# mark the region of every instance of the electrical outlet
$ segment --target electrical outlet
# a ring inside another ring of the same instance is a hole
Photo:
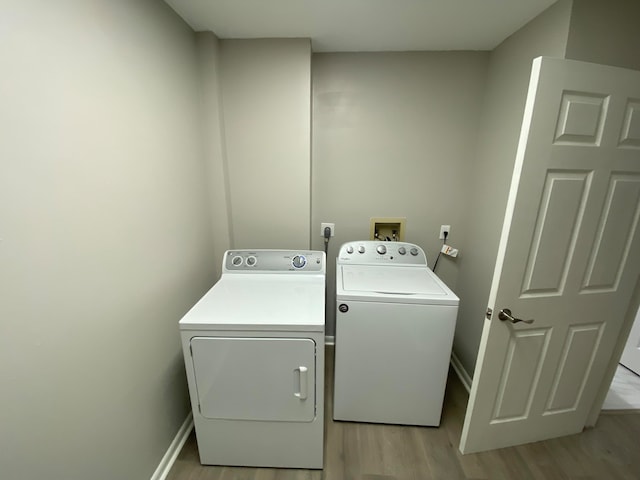
[[[440,229],[439,238],[441,239],[445,239],[445,237],[444,235],[446,231],[447,235],[448,236],[449,236],[451,227],[450,225],[441,225]]]
[[[324,232],[326,227],[330,228],[331,232],[331,237],[335,236],[335,224],[333,223],[321,223],[321,229],[320,234],[323,238],[324,236]]]

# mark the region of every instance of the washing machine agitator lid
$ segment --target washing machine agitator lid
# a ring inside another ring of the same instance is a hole
[[[342,287],[345,292],[372,292],[388,294],[411,295],[446,296],[450,294],[440,284],[427,268],[375,266],[344,265],[342,269]]]

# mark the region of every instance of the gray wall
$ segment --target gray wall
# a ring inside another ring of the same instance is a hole
[[[231,227],[228,167],[226,155],[226,147],[224,129],[224,118],[222,110],[221,71],[221,48],[219,39],[211,32],[196,33],[197,42],[198,62],[200,67],[202,108],[201,115],[201,129],[205,160],[209,211],[211,219],[212,232],[214,239],[212,250],[216,280],[220,276],[222,268],[222,260],[224,252],[231,247]]]
[[[337,231],[329,247],[327,334],[333,336],[335,317],[335,258],[341,244],[347,241],[368,238],[370,217],[406,217],[406,240],[424,247],[432,263],[441,245],[438,235],[440,224],[451,224],[450,244],[456,245],[464,235],[463,216],[468,203],[467,189],[471,180],[469,167],[473,164],[485,82],[488,56],[486,52],[314,54],[312,62],[313,93],[312,192],[312,248],[323,249],[320,222],[335,222]],[[438,264],[438,273],[454,291],[458,278],[457,261],[446,258]]]
[[[327,335],[334,334],[334,258],[342,242],[368,237],[370,216],[407,217],[407,240],[424,246],[432,263],[439,248],[438,225],[452,224],[450,243],[462,249],[458,260],[442,259],[437,272],[462,298],[454,349],[469,373],[473,372],[533,57],[547,54],[638,69],[638,2],[585,0],[562,0],[490,52],[326,54],[311,55],[308,40],[219,41],[213,34],[193,34],[164,3],[146,0],[128,2],[7,0],[3,4],[3,27],[0,31],[0,132],[0,380],[0,478],[134,479],[149,478],[189,410],[176,321],[216,280],[223,250],[230,247],[323,248],[319,222],[337,223],[329,251]]]
[[[177,321],[214,281],[212,247],[199,126],[198,69],[194,34],[164,3],[151,0],[130,2],[66,0],[62,1],[4,0],[0,33],[0,133],[0,410],[0,479],[146,479],[152,474],[189,411]]]
[[[470,185],[469,200],[464,209],[466,214],[462,221],[467,227],[467,235],[458,242],[465,256],[461,257],[458,290],[461,300],[454,342],[454,352],[469,375],[473,374],[482,331],[490,286],[493,275],[499,240],[513,168],[529,81],[532,60],[539,55],[564,57],[571,12],[571,1],[560,0],[506,40],[491,52],[486,90],[478,146],[471,164],[473,181]]]
[[[311,114],[310,110],[311,82],[311,45],[308,39],[286,40],[226,40],[221,42],[221,77],[226,161],[228,168],[227,186],[229,215],[231,227],[231,245],[235,248],[282,248],[305,249],[309,247],[310,220],[310,172]]]
[[[578,0],[573,3],[573,7],[566,52],[566,58],[623,67],[640,70],[640,28],[638,28],[638,19],[640,19],[640,2],[636,0]]]

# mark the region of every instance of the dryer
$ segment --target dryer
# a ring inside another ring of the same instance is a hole
[[[340,249],[336,264],[336,327],[335,352],[334,420],[397,424],[439,426],[457,315],[459,299],[428,267],[425,253],[418,245],[401,242],[358,241],[346,243]]]
[[[324,375],[325,253],[313,251],[261,250],[231,250],[224,253],[222,277],[179,322],[189,390],[201,464],[321,469],[323,464]]]

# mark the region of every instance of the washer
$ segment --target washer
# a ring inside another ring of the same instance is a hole
[[[214,286],[179,322],[188,383],[201,464],[321,469],[323,465],[324,373],[325,253],[313,251],[263,250],[231,250],[224,253],[222,277]]]
[[[336,331],[334,405],[334,420],[397,424],[439,426],[459,301],[457,296],[428,268],[425,252],[417,245],[398,242],[361,241],[346,243],[341,248],[336,262]]]

